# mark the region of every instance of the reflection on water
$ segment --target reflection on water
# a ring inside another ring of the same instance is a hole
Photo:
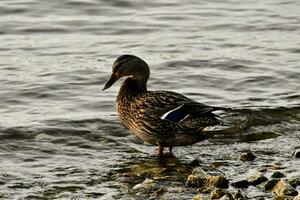
[[[2,0],[0,7],[0,88],[0,140],[0,199],[68,199],[72,198],[95,199],[129,199],[150,197],[153,193],[138,194],[132,189],[147,178],[154,179],[162,190],[160,195],[166,199],[176,196],[180,199],[190,199],[196,194],[196,190],[185,186],[186,177],[194,167],[190,165],[191,160],[199,159],[201,168],[206,168],[215,162],[224,163],[219,169],[230,181],[253,174],[253,170],[267,164],[279,166],[290,177],[298,176],[299,162],[291,157],[294,150],[299,149],[300,127],[299,89],[300,85],[299,56],[300,34],[299,1],[255,1],[176,1],[172,0],[145,2],[132,1],[74,0],[46,1],[30,0]],[[104,94],[101,89],[111,70],[111,66],[116,57],[125,53],[135,54],[149,63],[152,70],[148,89],[175,90],[203,103],[230,108],[227,113],[221,113],[225,126],[220,130],[211,130],[211,139],[189,147],[174,148],[175,157],[166,157],[163,164],[155,158],[155,147],[144,145],[121,126],[115,114],[114,101],[118,88],[118,84]],[[259,158],[253,163],[243,163],[238,160],[239,153],[250,148]],[[270,193],[260,193],[250,188],[246,191],[250,197],[271,197]]]

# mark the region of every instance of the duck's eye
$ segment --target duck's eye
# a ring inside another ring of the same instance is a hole
[[[114,72],[117,72],[120,68],[121,67],[120,63],[119,63],[115,65],[114,68]]]

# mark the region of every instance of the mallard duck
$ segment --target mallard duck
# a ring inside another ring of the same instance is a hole
[[[181,94],[171,91],[151,91],[147,90],[147,84],[150,74],[150,70],[148,65],[145,61],[138,57],[133,55],[122,55],[115,60],[112,67],[112,73],[109,79],[104,86],[103,90],[110,88],[120,77],[128,77],[121,85],[116,101],[116,109],[119,117],[123,125],[132,131],[132,133],[144,142],[154,145],[158,145],[158,157],[163,156],[163,151],[165,147],[169,147],[170,154],[172,152],[172,147],[179,146],[191,145],[205,139],[206,137],[202,130],[207,127],[220,123],[218,117],[212,112],[220,108],[205,105],[195,101]]]

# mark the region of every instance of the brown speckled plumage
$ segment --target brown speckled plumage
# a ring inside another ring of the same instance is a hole
[[[124,76],[129,77],[123,82],[116,100],[116,107],[118,115],[123,125],[129,129],[139,138],[143,141],[155,145],[159,145],[159,156],[162,156],[163,147],[169,147],[190,145],[205,139],[205,137],[202,132],[203,128],[217,124],[220,122],[212,112],[218,109],[194,101],[179,93],[168,91],[148,91],[146,86],[150,73],[148,65],[138,57],[130,55],[122,55],[114,62],[112,75],[110,79],[106,84],[104,89],[109,88],[115,81]],[[177,121],[162,117],[168,112],[177,112],[185,117]]]

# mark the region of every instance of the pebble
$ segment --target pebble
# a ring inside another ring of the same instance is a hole
[[[229,181],[223,176],[208,176],[207,178],[206,185],[205,183],[206,187],[226,188],[230,187],[229,186]]]
[[[233,194],[233,198],[237,200],[241,200],[248,199],[248,197],[239,190]]]
[[[249,178],[248,180],[251,185],[255,186],[267,181],[268,179],[262,174],[258,174],[260,175],[249,177]]]
[[[205,188],[205,187],[209,188],[211,187],[224,188],[228,188],[229,184],[229,182],[224,176],[220,175],[221,176],[217,175],[215,176],[207,175],[207,174],[204,170],[198,167],[196,167],[188,177],[187,180],[187,184],[188,186],[201,187]]]
[[[279,180],[277,179],[273,179],[266,181],[263,186],[263,188],[265,191],[272,190],[276,184],[277,184]]]
[[[249,181],[245,180],[239,180],[241,181],[237,181],[231,184],[233,187],[240,188],[246,188],[250,185]]]
[[[158,189],[158,184],[152,179],[150,179],[146,178],[143,182],[136,185],[131,189],[136,190],[143,190],[150,191]]]
[[[232,200],[233,199],[232,196],[225,194],[224,196],[219,199],[221,200]]]
[[[167,192],[167,189],[164,187],[162,187],[160,188],[151,194],[151,199],[156,199],[160,197],[160,196],[166,192]]]
[[[203,200],[203,199],[199,193],[198,195],[197,195],[192,199],[195,200]]]
[[[300,178],[296,177],[292,178],[289,178],[291,179],[287,180],[288,185],[289,184],[294,188],[298,187],[300,184]]]
[[[278,171],[274,171],[272,175],[270,176],[273,178],[282,178],[286,176],[282,173],[283,172]]]
[[[204,186],[206,182],[206,178],[200,175],[194,175],[192,174],[188,176],[187,181],[187,185],[189,186],[200,187]]]
[[[284,180],[280,180],[274,187],[272,190],[272,192],[276,194],[278,196],[296,196],[298,193],[294,188],[285,181]]]
[[[294,200],[300,200],[300,193],[293,199]]]
[[[219,199],[223,197],[225,195],[227,195],[232,198],[229,199],[233,199],[231,194],[226,190],[218,188],[215,189],[211,192],[210,197],[212,199]]]
[[[193,167],[197,167],[200,166],[200,161],[197,159],[195,159],[191,161],[189,165]]]
[[[240,160],[244,162],[245,161],[254,161],[256,159],[256,155],[255,155],[251,152],[245,152],[240,155]]]

